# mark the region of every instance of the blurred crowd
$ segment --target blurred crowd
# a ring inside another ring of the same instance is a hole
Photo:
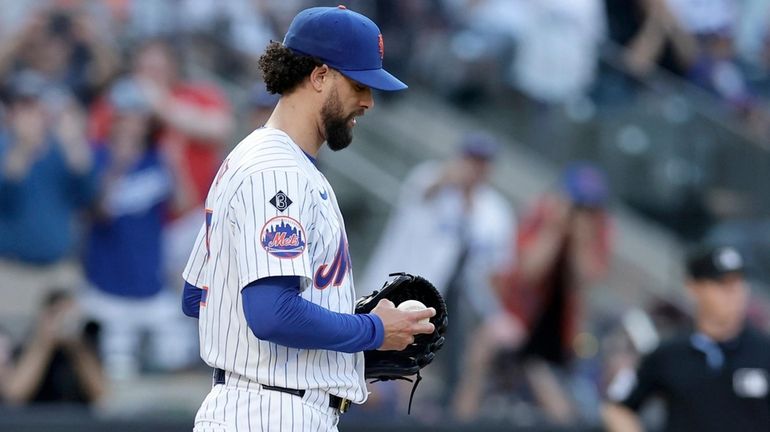
[[[398,46],[394,65],[417,73],[424,83],[458,101],[471,102],[488,97],[502,86],[512,87],[544,105],[572,104],[600,90],[604,98],[622,103],[633,89],[633,78],[641,79],[663,71],[683,79],[724,101],[726,105],[767,135],[767,77],[770,66],[770,8],[766,0],[630,0],[582,0],[573,2],[510,0],[453,0],[449,1],[407,1],[385,2],[377,11],[390,17],[393,26],[384,29],[409,48]],[[623,89],[598,81],[601,59],[616,65],[622,73],[630,75]],[[435,64],[446,66],[436,71]]]
[[[574,162],[565,168],[556,185],[516,215],[507,199],[488,182],[500,147],[496,138],[482,132],[471,132],[462,137],[455,155],[447,161],[429,161],[417,166],[402,184],[401,196],[363,275],[361,291],[389,273],[404,271],[425,276],[444,294],[452,319],[446,343],[435,364],[425,372],[439,385],[427,390],[419,416],[429,423],[449,418],[458,422],[485,420],[512,421],[520,425],[551,423],[565,425],[588,424],[597,420],[600,389],[595,379],[587,374],[584,358],[598,368],[598,343],[594,320],[587,317],[587,299],[592,288],[602,283],[608,273],[612,251],[612,225],[607,207],[610,191],[603,171],[589,162]],[[382,408],[373,403],[366,406],[367,416]],[[404,400],[404,394],[394,391],[391,403]],[[421,246],[413,249],[403,247],[407,243]]]
[[[246,132],[261,125],[278,99],[260,85],[255,61],[269,41],[278,39],[298,9],[321,1],[288,0],[42,0],[0,3],[0,297],[0,400],[12,405],[57,401],[91,406],[106,397],[109,382],[130,380],[142,374],[199,368],[196,324],[180,312],[181,271],[202,221],[204,197],[223,156]],[[442,290],[453,313],[446,351],[428,371],[439,384],[424,391],[425,406],[416,416],[425,422],[507,419],[521,423],[596,424],[600,401],[612,375],[649,349],[645,323],[664,333],[688,321],[683,311],[666,303],[609,328],[587,312],[586,300],[594,286],[605,284],[612,265],[614,227],[610,210],[611,185],[602,169],[586,161],[568,164],[552,190],[517,211],[488,181],[501,144],[489,133],[477,131],[463,136],[452,159],[422,163],[405,179],[397,206],[357,284],[363,294],[378,286],[388,272],[403,271],[424,275]],[[372,17],[384,32],[387,67],[416,87],[423,87],[464,106],[493,98],[500,88],[512,88],[543,109],[594,101],[612,103],[630,97],[637,80],[656,73],[674,74],[713,95],[757,137],[770,137],[766,99],[770,94],[770,1],[764,0],[377,0],[353,0],[347,5]],[[403,413],[404,387],[380,382],[360,415]],[[623,79],[601,75],[599,57],[610,56],[623,67]]]
[[[0,319],[3,337],[3,397],[12,403],[43,401],[98,402],[107,381],[131,379],[146,371],[177,371],[197,363],[196,326],[179,315],[179,275],[200,224],[204,197],[222,158],[234,135],[236,117],[229,98],[213,74],[193,78],[188,65],[198,53],[188,52],[206,32],[193,26],[183,29],[172,26],[171,2],[55,2],[4,3],[0,67],[2,82],[2,126],[0,130],[0,270],[2,295],[14,300],[3,303]],[[255,9],[247,26],[258,44],[270,39],[253,33],[268,26],[252,21],[262,15]],[[192,2],[185,12],[206,14],[217,2]],[[253,54],[228,45],[228,54],[247,63]],[[254,104],[275,103],[256,94]]]

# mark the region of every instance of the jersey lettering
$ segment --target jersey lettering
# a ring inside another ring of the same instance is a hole
[[[314,284],[316,288],[322,290],[328,287],[333,281],[333,286],[339,286],[343,283],[344,279],[348,272],[350,261],[348,246],[344,236],[341,236],[339,245],[336,253],[331,265],[324,264],[319,267],[314,276]]]

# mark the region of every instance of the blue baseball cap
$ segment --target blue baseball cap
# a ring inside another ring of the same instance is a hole
[[[151,105],[139,83],[135,80],[131,78],[122,78],[112,85],[109,91],[108,100],[117,113],[126,114],[130,113],[141,114],[148,114],[151,110]]]
[[[582,206],[596,208],[604,206],[608,198],[609,192],[606,178],[604,172],[597,167],[587,162],[578,162],[570,165],[564,172],[562,178],[562,185],[570,200],[577,205]]]
[[[491,160],[496,156],[500,148],[498,141],[492,136],[482,131],[472,131],[464,134],[463,138],[461,139],[460,152],[463,156],[486,160]]]
[[[43,75],[38,72],[28,69],[17,73],[10,78],[8,91],[10,100],[12,101],[24,99],[41,99],[48,89],[49,83]]]
[[[408,86],[383,69],[384,46],[381,32],[375,23],[365,16],[340,5],[336,7],[315,7],[303,10],[292,21],[282,44],[296,53],[316,58],[354,81],[372,88],[385,91],[405,90]]]

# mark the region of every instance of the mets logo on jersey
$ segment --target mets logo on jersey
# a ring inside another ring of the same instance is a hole
[[[341,235],[339,245],[331,264],[322,264],[317,270],[314,275],[314,284],[317,289],[323,290],[333,283],[334,286],[340,286],[348,273],[350,266],[350,257],[347,243],[344,235]]]
[[[287,259],[295,258],[304,252],[306,244],[306,240],[304,230],[300,223],[294,219],[287,216],[278,216],[271,219],[263,226],[260,237],[263,248],[270,254],[278,258]]]

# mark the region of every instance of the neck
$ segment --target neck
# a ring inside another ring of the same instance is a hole
[[[301,101],[301,92],[296,92],[282,97],[265,125],[267,127],[278,129],[284,132],[305,152],[316,157],[324,141],[317,122],[317,110],[314,110],[311,104]]]
[[[717,342],[724,342],[735,338],[740,333],[743,328],[743,322],[740,321],[736,323],[721,322],[716,320],[705,318],[701,316],[696,319],[696,326],[697,330]]]

